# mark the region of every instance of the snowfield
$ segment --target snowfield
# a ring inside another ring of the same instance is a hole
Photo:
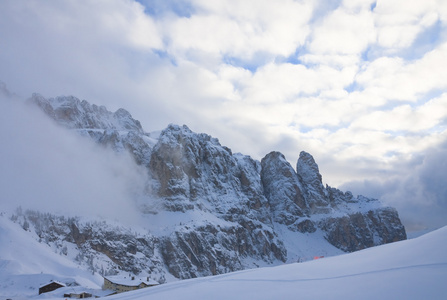
[[[217,276],[201,278],[170,283],[155,287],[109,297],[110,300],[177,299],[187,300],[208,299],[221,300],[272,299],[404,299],[447,299],[447,226],[418,238],[375,247],[353,253],[321,259],[303,263],[296,263],[281,266],[248,270]]]
[[[319,259],[302,263],[293,263],[275,267],[268,267],[243,271],[221,275],[173,282],[154,287],[107,297],[109,300],[176,299],[313,299],[447,299],[447,226],[417,238],[371,248],[353,253]],[[84,270],[46,245],[35,240],[33,234],[14,223],[4,215],[0,217],[0,299],[63,299],[63,292],[71,289],[92,291],[99,295],[102,278],[98,275]],[[77,282],[80,286],[60,289],[38,296],[38,288],[51,280],[66,282]]]

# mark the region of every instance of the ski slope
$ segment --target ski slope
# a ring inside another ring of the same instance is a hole
[[[184,300],[211,299],[216,300],[261,299],[344,299],[447,299],[447,226],[418,238],[371,248],[353,253],[302,263],[289,264],[277,267],[255,269],[217,276],[182,281],[113,296],[107,299],[114,300],[138,300],[149,299],[153,300],[180,299]]]

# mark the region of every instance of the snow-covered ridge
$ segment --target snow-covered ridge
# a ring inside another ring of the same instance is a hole
[[[133,251],[120,261],[118,254],[122,249],[116,241],[117,237],[109,233],[94,236],[101,229],[86,226],[80,223],[75,226],[61,224],[64,234],[57,239],[74,242],[79,249],[84,249],[96,258],[105,255],[112,261],[105,267],[104,272],[123,271],[136,273],[145,271],[150,266],[162,276],[184,278],[212,275],[259,266],[306,260],[308,257],[333,255],[406,239],[406,234],[395,209],[383,206],[379,200],[358,196],[324,185],[318,166],[310,153],[300,152],[295,170],[280,152],[270,152],[259,162],[246,155],[232,153],[231,149],[221,145],[217,139],[206,134],[193,132],[186,126],[170,125],[158,134],[148,134],[141,127],[140,123],[132,118],[123,108],[112,114],[103,107],[99,107],[73,97],[59,97],[48,100],[36,94],[30,99],[50,117],[60,124],[91,138],[96,142],[120,152],[128,151],[138,164],[146,168],[149,177],[143,197],[138,200],[149,238],[144,243],[136,237],[126,237],[125,241],[134,241],[136,249],[145,244],[154,254]]]
[[[132,118],[131,114],[126,110],[121,108],[113,113],[109,111],[103,106],[91,105],[85,100],[82,101],[75,97],[71,96],[63,96],[47,99],[38,94],[33,94],[30,100],[40,106],[45,112],[47,114],[61,124],[71,129],[111,129],[121,131],[135,131],[141,133],[143,132],[140,122]]]

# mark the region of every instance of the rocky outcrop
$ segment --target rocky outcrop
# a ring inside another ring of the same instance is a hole
[[[280,152],[271,152],[264,157],[261,162],[261,178],[263,185],[265,194],[270,206],[274,221],[288,226],[293,230],[296,228],[295,223],[308,212],[308,208],[307,203],[304,199],[301,192],[302,188],[297,176],[295,172],[290,164]]]
[[[247,156],[239,155],[233,155],[230,149],[221,146],[218,140],[208,135],[194,133],[186,126],[171,125],[161,132],[158,143],[154,146],[150,159],[149,170],[154,182],[153,190],[157,197],[163,198],[166,209],[172,211],[183,211],[195,209],[202,209],[211,210],[226,220],[237,221],[238,216],[242,215],[260,221],[270,223],[270,218],[268,212],[268,202],[264,195],[259,173],[260,169],[259,163]]]
[[[330,243],[346,252],[352,252],[377,245],[389,243],[406,239],[406,233],[397,215],[397,211],[391,208],[381,208],[374,210],[370,210],[364,213],[358,212],[341,217],[335,218],[329,217],[321,222],[321,228],[327,232],[326,238]]]
[[[319,171],[318,165],[315,162],[313,157],[309,153],[302,151],[299,156],[297,163],[296,169],[298,178],[303,188],[303,194],[305,199],[308,205],[312,212],[317,212],[328,211],[323,209],[329,205],[325,189],[322,183],[322,177]]]
[[[28,210],[15,218],[19,219],[28,220],[38,237],[40,242],[47,244],[63,255],[74,257],[76,262],[93,272],[97,272],[104,276],[124,272],[136,274],[146,272],[160,282],[165,282],[166,271],[164,261],[158,253],[159,239],[150,234],[139,234],[127,228],[115,226],[103,221],[86,222],[77,217],[67,218],[46,213]]]
[[[164,260],[167,264],[170,273],[179,278],[193,278],[199,276],[206,276],[220,274],[244,269],[246,266],[244,262],[244,258],[255,258],[259,261],[271,262],[278,261],[286,262],[286,251],[280,240],[276,239],[272,231],[259,226],[250,227],[254,224],[239,225],[224,227],[217,227],[213,224],[192,228],[185,228],[170,235],[162,239],[161,250]]]
[[[75,243],[84,253],[99,253],[109,258],[111,270],[120,269],[137,273],[151,267],[160,274],[167,272],[178,278],[187,278],[224,273],[262,264],[275,264],[298,260],[289,253],[296,253],[298,249],[288,249],[286,245],[295,245],[286,239],[315,239],[323,234],[327,242],[344,251],[354,251],[377,245],[405,239],[405,230],[401,223],[396,210],[382,205],[378,200],[352,194],[324,185],[319,169],[312,155],[304,151],[300,153],[295,170],[280,152],[270,152],[259,162],[246,155],[235,154],[216,139],[206,134],[193,132],[186,126],[170,125],[158,135],[152,135],[143,131],[139,122],[133,119],[127,111],[120,109],[113,114],[105,109],[71,97],[60,97],[53,99],[46,99],[38,95],[33,95],[32,102],[37,104],[46,114],[62,125],[74,129],[101,144],[119,152],[128,151],[139,165],[145,166],[149,175],[147,194],[148,202],[160,204],[153,209],[143,209],[155,215],[163,213],[176,214],[180,219],[189,214],[195,216],[188,224],[176,225],[160,236],[133,237],[125,234],[114,234],[110,231],[91,229],[87,226],[66,227],[65,240]]]

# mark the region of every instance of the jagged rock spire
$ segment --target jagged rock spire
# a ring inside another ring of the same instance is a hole
[[[304,189],[304,197],[308,205],[311,209],[315,209],[318,207],[324,207],[328,205],[328,201],[322,181],[322,177],[319,171],[318,165],[316,163],[312,155],[304,151],[302,151],[299,156],[296,169],[298,178]]]
[[[265,194],[269,202],[273,216],[273,220],[279,223],[287,225],[291,225],[304,215],[304,213],[307,209],[306,203],[301,193],[299,180],[295,172],[290,164],[286,159],[282,153],[273,151],[269,153],[262,159],[261,164],[262,168],[261,173],[261,178],[263,185]]]

